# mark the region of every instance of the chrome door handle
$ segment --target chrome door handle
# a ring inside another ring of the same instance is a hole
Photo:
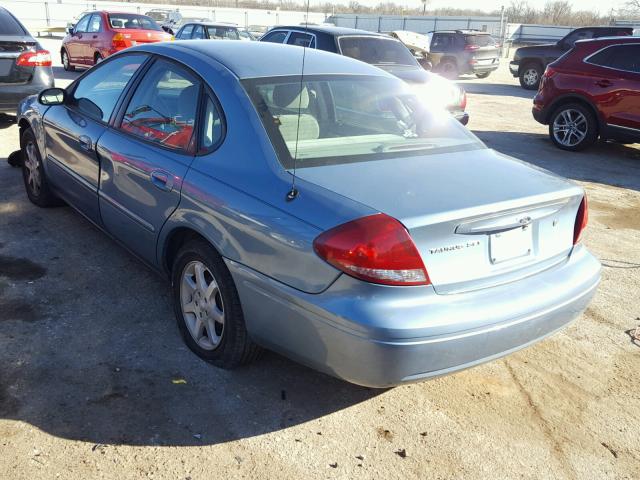
[[[150,173],[150,179],[153,185],[161,190],[166,191],[171,191],[173,188],[174,180],[172,175],[167,172],[160,170],[155,170]]]
[[[92,143],[91,139],[87,136],[83,135],[79,137],[78,141],[81,148],[87,151],[91,151],[92,149]]]

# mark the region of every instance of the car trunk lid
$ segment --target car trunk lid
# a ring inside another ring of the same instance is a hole
[[[465,35],[465,41],[466,45],[465,48],[473,53],[473,58],[478,65],[489,65],[499,61],[499,49],[494,39],[489,35]]]
[[[171,35],[163,31],[138,29],[117,29],[114,39],[123,42],[123,46],[129,47],[141,44],[152,43],[170,40],[171,39]]]
[[[405,225],[418,249],[437,293],[446,294],[474,290],[512,281],[545,269],[567,257],[573,246],[573,234],[576,215],[582,196],[581,188],[557,176],[486,149],[469,151],[298,169],[300,177],[394,217]]]
[[[0,84],[19,84],[28,82],[33,74],[34,68],[18,66],[16,63],[21,54],[26,52],[35,50],[37,45],[33,38],[27,36],[5,35],[0,35]]]

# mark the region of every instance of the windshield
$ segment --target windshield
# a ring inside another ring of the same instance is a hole
[[[443,109],[432,107],[412,93],[408,86],[398,79],[383,77],[351,75],[327,75],[323,76],[305,76],[301,85],[299,77],[281,77],[244,80],[243,84],[255,106],[281,162],[285,168],[292,168],[294,156],[298,168],[458,151],[484,148],[483,144]]]
[[[346,36],[339,39],[340,48],[343,55],[374,65],[405,65],[416,66],[417,62],[411,53],[402,43],[397,40],[389,38],[372,36]]]
[[[150,17],[141,15],[124,13],[110,13],[109,18],[110,24],[113,29],[132,29],[151,30],[162,31],[161,27]]]

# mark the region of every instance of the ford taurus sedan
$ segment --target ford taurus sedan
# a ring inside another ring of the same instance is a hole
[[[429,109],[402,81],[377,68],[343,56],[307,48],[304,73],[301,79],[303,48],[264,43],[192,41],[139,46],[114,55],[77,79],[66,89],[50,89],[21,103],[19,119],[25,189],[32,202],[44,208],[64,201],[170,280],[178,325],[185,342],[198,355],[219,367],[230,368],[255,360],[263,347],[359,385],[383,387],[449,373],[503,356],[531,344],[564,327],[587,307],[600,279],[600,264],[579,241],[588,219],[585,192],[573,183],[492,151],[444,111]]]

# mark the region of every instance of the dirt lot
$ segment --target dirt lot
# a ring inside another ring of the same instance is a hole
[[[591,202],[591,219],[584,243],[603,261],[603,281],[595,300],[580,321],[546,341],[511,357],[447,377],[384,391],[361,388],[327,377],[271,353],[255,365],[233,372],[220,371],[196,358],[182,343],[175,324],[167,285],[68,207],[40,210],[26,200],[19,170],[10,168],[4,160],[18,145],[17,128],[5,118],[0,120],[0,479],[168,478],[173,479],[238,478],[498,478],[637,479],[640,475],[640,349],[627,333],[640,325],[640,150],[628,146],[600,145],[583,154],[562,153],[549,143],[545,128],[534,122],[530,115],[531,93],[521,90],[504,69],[486,80],[462,80],[469,93],[470,127],[492,148],[576,180],[587,189]],[[60,78],[72,78],[57,68]]]

